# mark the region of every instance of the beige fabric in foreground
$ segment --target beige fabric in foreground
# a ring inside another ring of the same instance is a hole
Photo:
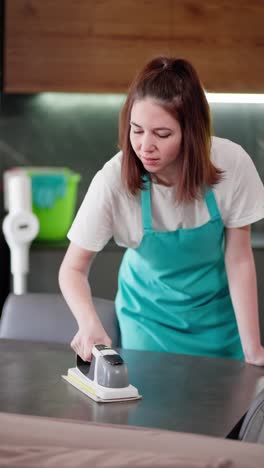
[[[69,449],[61,447],[44,447],[17,446],[15,447],[1,447],[0,452],[0,466],[18,468],[48,467],[51,468],[86,468],[93,467],[116,468],[126,467],[145,468],[231,468],[235,466],[224,457],[211,463],[204,463],[203,461],[195,460],[191,457],[182,458],[171,454],[158,454],[150,452],[142,452],[136,453],[136,448],[133,452],[126,450],[115,450]]]
[[[189,468],[263,468],[264,458],[264,446],[196,435],[141,428],[134,428],[126,426],[109,425],[61,420],[49,418],[0,413],[0,467],[29,468],[35,467],[42,468],[85,468],[90,467],[119,468],[123,467],[154,468],[162,467]]]

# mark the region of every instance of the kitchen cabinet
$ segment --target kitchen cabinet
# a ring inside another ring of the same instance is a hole
[[[215,1],[209,0],[140,0],[56,0],[5,0],[4,70],[3,89],[5,93],[31,93],[44,91],[83,92],[126,92],[129,84],[135,73],[149,59],[161,53],[189,59],[196,67],[207,90],[219,92],[264,92],[264,31],[263,26],[264,2],[252,0]]]

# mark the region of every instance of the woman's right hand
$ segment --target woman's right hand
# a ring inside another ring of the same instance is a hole
[[[103,344],[107,346],[111,347],[112,343],[111,339],[109,337],[105,331],[100,321],[96,319],[88,322],[84,325],[80,326],[78,331],[74,337],[71,343],[72,349],[85,361],[91,361],[92,353],[92,349],[94,344]]]

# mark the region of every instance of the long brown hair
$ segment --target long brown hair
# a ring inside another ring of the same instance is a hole
[[[119,129],[119,147],[123,151],[122,168],[122,178],[129,191],[134,195],[139,190],[144,188],[142,177],[146,172],[145,168],[133,150],[130,140],[130,117],[132,107],[135,101],[149,97],[155,99],[158,103],[163,108],[179,122],[182,133],[182,143],[179,158],[179,178],[177,182],[177,200],[182,201],[191,201],[199,198],[204,188],[212,186],[220,181],[223,171],[215,167],[210,159],[211,139],[211,122],[209,106],[202,86],[196,71],[187,60],[164,57],[158,57],[148,62],[132,83],[122,110],[120,114]]]

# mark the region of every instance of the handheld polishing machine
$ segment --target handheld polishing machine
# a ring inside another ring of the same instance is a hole
[[[39,222],[37,217],[32,211],[32,198],[31,179],[24,170],[17,170],[15,169],[4,172],[4,201],[5,209],[8,213],[4,219],[2,227],[5,238],[11,253],[11,272],[13,276],[13,292],[18,295],[26,293],[26,280],[29,269],[29,250],[31,243],[38,233],[39,229]]]
[[[110,402],[126,400],[135,400],[141,398],[136,387],[129,383],[128,369],[121,356],[113,349],[101,344],[95,344],[92,350],[92,358],[91,362],[84,361],[77,355],[76,367],[68,369],[68,376],[63,376],[67,381],[94,400],[98,402]]]

